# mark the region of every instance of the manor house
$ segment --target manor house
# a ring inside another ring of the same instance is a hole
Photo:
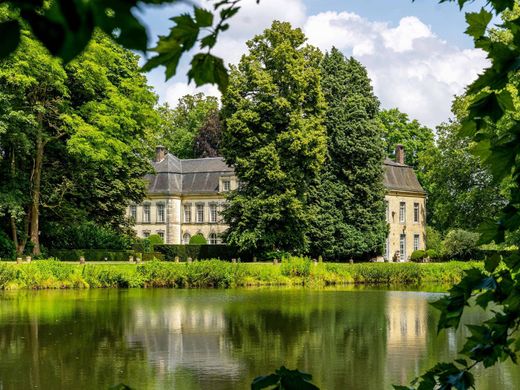
[[[152,234],[159,234],[167,244],[189,243],[190,238],[195,234],[201,233],[211,245],[221,243],[221,235],[228,227],[223,223],[220,213],[224,206],[226,193],[237,188],[237,179],[232,168],[227,165],[222,158],[179,159],[166,151],[164,147],[160,146],[156,148],[156,156],[153,165],[156,173],[145,176],[149,184],[146,200],[141,205],[129,205],[128,216],[134,221],[136,233],[140,237],[146,237]],[[426,194],[420,185],[412,168],[404,164],[404,148],[399,144],[396,149],[396,161],[388,159],[384,160],[384,184],[387,191],[385,196],[386,210],[386,218],[389,225],[389,230],[384,257],[391,261],[407,261],[414,250],[425,248],[426,211],[425,206]]]

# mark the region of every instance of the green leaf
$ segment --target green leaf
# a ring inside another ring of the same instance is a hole
[[[496,253],[491,256],[486,258],[485,261],[485,267],[486,271],[491,272],[493,272],[498,266],[501,260],[501,256],[498,254]]]
[[[209,11],[198,7],[194,7],[195,18],[199,27],[211,27],[213,23],[213,16],[212,12]]]
[[[20,26],[18,21],[13,20],[0,23],[0,35],[1,39],[0,50],[0,58],[5,58],[15,51],[18,46],[20,42]]]
[[[193,57],[191,64],[191,68],[188,73],[189,81],[194,80],[197,86],[209,83],[212,84],[217,84],[221,92],[225,92],[228,84],[228,75],[222,59],[214,56],[208,53],[199,53]]]
[[[466,20],[468,27],[465,32],[467,34],[471,36],[475,39],[479,38],[485,34],[487,27],[492,18],[492,13],[488,12],[482,7],[479,13],[466,13]]]
[[[271,375],[255,377],[251,385],[251,390],[259,390],[275,385],[279,382],[279,376],[275,374],[269,374]]]
[[[183,14],[172,19],[176,24],[171,30],[168,39],[173,39],[177,41],[182,47],[183,51],[187,51],[193,47],[197,40],[200,28],[195,22],[189,14]]]

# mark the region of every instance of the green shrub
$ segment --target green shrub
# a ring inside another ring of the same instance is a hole
[[[16,250],[15,245],[11,239],[1,230],[0,231],[0,258],[3,259],[14,259],[16,256]]]
[[[85,222],[75,225],[71,225],[60,223],[51,223],[45,226],[42,230],[42,242],[49,248],[58,249],[74,249],[78,248],[85,249],[100,249],[119,250],[128,249],[131,245],[132,240],[130,236],[117,231],[110,227],[99,225],[93,222]]]
[[[311,267],[311,263],[310,259],[306,258],[296,257],[287,257],[282,260],[281,265],[281,271],[282,275],[290,277],[307,277],[310,275]]]
[[[207,240],[205,238],[201,233],[198,233],[196,234],[190,238],[189,244],[192,245],[203,245],[207,244]]]
[[[103,249],[73,249],[69,250],[63,249],[65,250],[50,250],[49,253],[52,256],[60,260],[65,261],[78,261],[82,255],[86,261],[108,261],[128,261],[130,256],[134,255],[134,252],[129,250],[115,251],[110,251]]]
[[[442,249],[442,236],[440,232],[434,228],[430,226],[426,226],[426,239],[425,241],[426,249],[430,249],[434,250],[439,253]]]
[[[239,253],[237,249],[234,247],[222,244],[216,245],[189,245],[167,244],[162,245],[157,245],[154,247],[155,251],[163,254],[165,260],[172,261],[178,256],[182,261],[186,261],[188,257],[195,259],[215,259],[228,260],[241,258],[243,260],[249,260],[249,257],[244,257],[244,255]]]
[[[416,250],[411,254],[410,259],[411,261],[415,262],[419,262],[426,258],[427,256],[427,255],[426,251],[422,250]]]
[[[436,250],[432,249],[428,249],[426,252],[426,258],[427,256],[430,260],[431,261],[437,261],[441,260],[441,256],[440,255]]]
[[[162,237],[157,234],[153,234],[149,236],[148,239],[153,249],[155,245],[160,245],[164,244]]]
[[[4,264],[0,263],[0,289],[3,289],[10,282],[14,281],[17,277],[17,271],[15,267],[9,264]]]
[[[264,253],[262,257],[263,260],[271,261],[275,259],[280,260],[285,259],[283,258],[288,258],[292,255],[289,252],[285,251],[276,250],[274,251],[269,251]]]
[[[456,229],[448,232],[444,241],[443,242],[443,255],[449,259],[454,259],[467,260],[473,258],[477,255],[478,247],[479,233],[474,233],[460,229]]]

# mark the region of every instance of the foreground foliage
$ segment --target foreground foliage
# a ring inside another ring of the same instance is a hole
[[[274,371],[276,372],[269,375],[256,377],[251,384],[251,390],[260,390],[268,388],[274,390],[289,390],[293,389],[306,390],[319,390],[319,388],[311,383],[312,375],[300,371],[296,369],[294,370],[287,369],[284,365]]]
[[[460,135],[470,137],[474,143],[473,151],[490,171],[495,181],[502,184],[509,181],[512,189],[507,205],[503,208],[498,221],[489,221],[481,224],[481,243],[500,243],[504,241],[506,233],[518,231],[520,227],[520,130],[520,123],[518,119],[518,79],[520,48],[520,12],[516,0],[489,0],[489,4],[496,14],[502,16],[504,21],[498,32],[488,33],[493,14],[484,9],[477,13],[465,14],[468,25],[466,33],[474,39],[475,46],[485,51],[492,63],[467,90],[468,105],[467,114],[461,121]],[[493,306],[493,316],[482,324],[466,325],[471,332],[461,352],[463,357],[451,363],[440,363],[412,382],[412,387],[395,386],[396,389],[465,389],[474,388],[473,367],[482,364],[485,368],[509,359],[516,363],[520,347],[520,339],[517,334],[520,327],[520,254],[518,250],[507,256],[493,255],[485,259],[485,270],[469,270],[461,282],[451,289],[449,294],[434,304],[442,311],[438,327],[439,331],[446,328],[458,328],[465,307],[473,304],[485,309]],[[470,0],[458,0],[461,7]]]
[[[138,264],[91,264],[81,265],[61,262],[54,260],[42,260],[20,265],[0,262],[0,289],[93,288],[122,287],[120,288],[141,287],[198,288],[209,287],[227,288],[244,286],[283,285],[323,286],[349,284],[400,284],[419,285],[424,283],[453,284],[461,280],[464,270],[471,269],[482,270],[482,264],[475,262],[458,262],[427,264],[403,263],[399,264],[377,263],[343,264],[339,263],[314,263],[306,258],[290,258],[277,265],[269,263],[233,263],[216,260],[201,261],[189,263],[178,263],[155,261]]]

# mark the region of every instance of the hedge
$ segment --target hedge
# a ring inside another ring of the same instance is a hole
[[[154,250],[164,255],[164,259],[167,261],[171,261],[175,260],[175,257],[179,257],[181,261],[185,261],[189,258],[201,260],[206,259],[213,259],[230,260],[234,258],[238,259],[239,258],[243,261],[249,261],[252,257],[245,254],[241,253],[234,247],[222,244],[218,245],[195,245],[187,244],[189,245],[175,244],[166,244],[162,245],[155,245]]]
[[[136,256],[135,252],[128,250],[110,251],[103,249],[63,249],[61,250],[49,250],[49,255],[60,260],[65,261],[79,261],[80,257],[83,255],[86,261],[105,261],[105,257],[107,261],[128,261],[130,256]]]

